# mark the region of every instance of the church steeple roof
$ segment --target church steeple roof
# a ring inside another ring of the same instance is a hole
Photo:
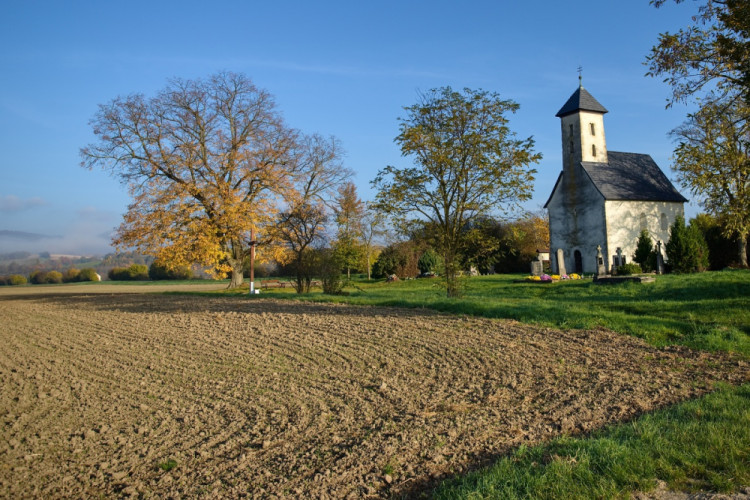
[[[571,96],[561,109],[557,112],[556,117],[562,117],[576,112],[580,110],[598,112],[603,114],[609,111],[601,105],[583,86],[580,86]]]

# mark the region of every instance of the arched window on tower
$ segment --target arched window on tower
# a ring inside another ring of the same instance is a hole
[[[592,156],[596,157],[597,152],[596,151],[596,146],[594,145],[592,145]]]
[[[595,127],[594,123],[590,123],[590,127],[591,135],[594,136],[595,136]]]
[[[668,222],[667,217],[665,213],[661,213],[660,218],[660,222],[661,230],[663,231],[667,231],[668,229]]]

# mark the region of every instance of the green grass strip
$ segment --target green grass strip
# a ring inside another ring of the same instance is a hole
[[[436,489],[434,496],[439,499],[483,499],[487,498],[518,499],[628,498],[633,491],[648,491],[654,488],[657,479],[667,482],[669,489],[690,492],[706,490],[728,493],[750,484],[750,383],[739,387],[723,386],[710,395],[643,416],[632,422],[607,428],[585,438],[562,437],[543,445],[520,448],[490,467],[444,483]]]

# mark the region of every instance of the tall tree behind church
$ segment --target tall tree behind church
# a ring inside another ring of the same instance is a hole
[[[376,198],[379,209],[404,223],[428,223],[437,228],[438,245],[444,259],[446,292],[449,298],[459,296],[461,291],[458,281],[461,261],[460,251],[466,226],[491,212],[530,198],[536,170],[529,167],[541,159],[541,154],[534,152],[533,138],[518,139],[510,127],[508,114],[513,113],[520,107],[514,101],[501,99],[499,95],[481,90],[465,89],[462,93],[445,86],[423,94],[415,105],[406,108],[406,117],[401,119],[400,133],[395,140],[399,145],[403,156],[413,158],[414,166],[401,168],[389,166],[379,171],[372,184],[379,191]]]

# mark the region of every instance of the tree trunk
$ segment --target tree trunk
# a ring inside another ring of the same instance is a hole
[[[231,273],[231,280],[228,288],[236,288],[243,284],[243,263],[242,259],[229,259],[229,263],[232,268]]]
[[[740,235],[738,239],[738,245],[740,264],[743,268],[747,268],[748,266],[747,249],[747,234],[743,235]]]
[[[454,253],[451,248],[444,251],[444,263],[445,281],[447,296],[449,298],[457,298],[461,296],[461,292],[460,285],[458,281],[458,265],[456,261],[455,251]]]

